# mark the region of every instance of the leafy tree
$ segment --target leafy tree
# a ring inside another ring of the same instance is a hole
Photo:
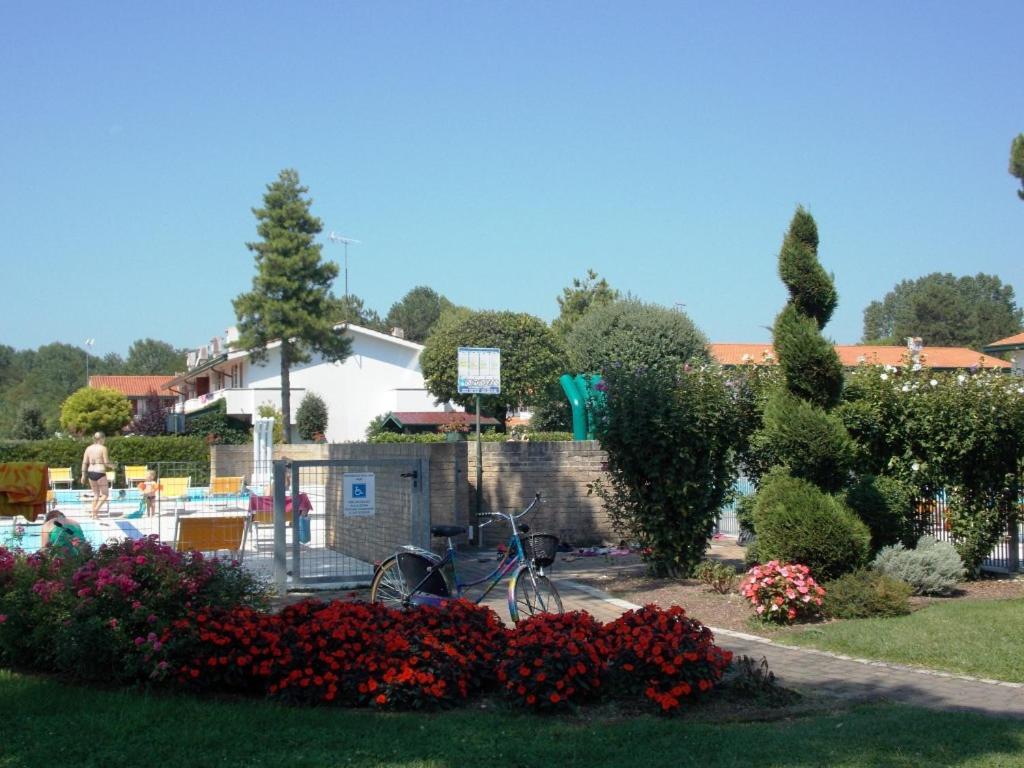
[[[594,373],[614,363],[631,370],[640,367],[660,367],[677,369],[689,361],[708,361],[707,339],[684,313],[632,299],[627,299],[599,305],[591,309],[575,324],[566,341],[571,369],[575,373]]]
[[[455,309],[441,316],[426,344],[420,362],[427,388],[440,401],[452,401],[466,406],[474,401],[474,395],[460,395],[457,390],[457,348],[466,346],[495,347],[501,349],[501,395],[483,396],[482,407],[504,424],[509,409],[533,405],[542,390],[553,385],[564,370],[565,354],[557,338],[542,320],[524,313],[486,311],[476,312]]]
[[[296,422],[299,435],[303,440],[313,440],[318,436],[325,436],[328,424],[328,410],[325,401],[318,395],[312,392],[308,392],[299,406],[296,417]]]
[[[166,342],[147,338],[134,341],[129,349],[127,359],[124,366],[124,373],[130,375],[171,375],[185,369],[185,350],[178,350]]]
[[[1009,173],[1020,181],[1022,188],[1016,192],[1020,199],[1024,200],[1024,132],[1013,139],[1011,144],[1009,168]]]
[[[83,387],[75,392],[65,400],[61,408],[61,425],[69,432],[79,435],[86,435],[99,431],[112,435],[118,433],[131,419],[131,406],[125,396],[113,389]]]
[[[619,291],[611,288],[605,278],[599,278],[594,270],[588,268],[586,278],[573,278],[572,285],[563,289],[562,295],[557,298],[561,314],[552,323],[553,330],[563,338],[567,337],[575,325],[590,309],[609,304],[620,299]]]
[[[998,277],[982,273],[958,278],[948,273],[933,273],[914,280],[903,280],[880,301],[873,301],[864,311],[864,342],[902,345],[907,337],[921,337],[926,346],[964,346],[979,350],[992,341],[1016,333],[1024,322],[1024,312],[1016,305],[1013,287],[1002,283]]]
[[[50,436],[45,424],[41,409],[32,403],[19,410],[18,421],[15,427],[13,436],[17,439],[28,440],[44,439]]]
[[[31,350],[18,351],[9,357],[8,374],[0,384],[3,401],[6,407],[0,408],[0,429],[4,434],[12,435],[17,421],[18,404],[30,402],[40,408],[48,434],[60,429],[60,408],[67,397],[85,384],[85,354],[82,349],[68,344],[54,343]]]
[[[156,391],[151,389],[144,400],[144,408],[142,413],[136,415],[131,424],[131,431],[137,435],[158,436],[166,433],[167,410],[163,405],[159,396]]]
[[[337,264],[321,261],[321,246],[313,241],[322,228],[322,222],[310,213],[311,200],[304,196],[309,190],[301,185],[297,171],[289,169],[280,172],[278,179],[267,186],[263,207],[252,210],[258,221],[257,231],[262,240],[246,244],[255,254],[257,273],[253,280],[253,290],[237,297],[233,302],[238,321],[239,337],[238,346],[247,350],[254,361],[267,360],[267,344],[279,342],[282,410],[285,423],[291,424],[290,369],[295,364],[307,362],[315,351],[330,361],[344,361],[351,353],[351,340],[333,326],[330,317],[337,316],[339,303],[330,292],[330,286],[338,273]]]
[[[388,313],[385,322],[387,328],[399,327],[403,329],[405,339],[421,343],[425,342],[435,324],[445,310],[453,306],[451,302],[427,286],[419,286],[410,290],[400,301],[393,304]]]

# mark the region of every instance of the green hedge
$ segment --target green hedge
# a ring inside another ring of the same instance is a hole
[[[374,443],[441,443],[446,442],[446,435],[439,433],[403,434],[384,432],[371,437],[367,442]],[[571,432],[538,432],[534,433],[527,433],[526,437],[532,442],[555,442],[572,441],[574,438]],[[481,436],[483,442],[506,442],[512,436],[506,433],[484,432]],[[465,435],[466,442],[475,440],[475,433],[471,432]]]
[[[157,437],[128,436],[124,437],[109,437],[106,442],[111,462],[120,468],[124,465],[187,464],[193,477],[193,485],[203,484],[208,478],[210,452],[205,438],[186,436],[161,436]],[[17,461],[31,461],[44,462],[51,467],[71,467],[76,487],[81,486],[78,481],[83,453],[91,441],[67,438],[25,441],[19,440],[0,440],[0,462]]]

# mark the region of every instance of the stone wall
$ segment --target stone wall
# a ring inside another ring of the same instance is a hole
[[[563,442],[509,442],[483,443],[482,511],[520,511],[540,492],[545,502],[525,520],[534,531],[549,532],[576,546],[616,540],[600,499],[588,495],[588,485],[601,476],[606,456],[596,441]],[[475,516],[476,492],[476,443],[467,441],[454,443],[406,444],[375,444],[359,443],[274,446],[274,459],[286,457],[296,460],[331,459],[377,460],[382,459],[423,459],[431,524],[469,525]],[[373,538],[362,528],[386,526],[400,532],[409,520],[342,518],[340,488],[322,468],[307,468],[300,477],[300,483],[325,486],[330,540],[368,541]],[[211,455],[212,473],[219,476],[251,474],[252,446],[239,446],[214,446]],[[491,546],[507,536],[507,528],[497,523],[484,528],[484,543]],[[353,556],[369,555],[362,546]],[[378,493],[384,490],[378,480]],[[350,467],[340,471],[356,471]]]

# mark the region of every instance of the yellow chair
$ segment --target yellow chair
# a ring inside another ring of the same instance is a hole
[[[51,489],[55,489],[60,485],[64,485],[69,489],[73,486],[72,467],[62,468],[49,468],[49,484]]]
[[[177,515],[175,522],[175,549],[180,552],[193,551],[210,552],[229,551],[241,561],[244,556],[245,544],[248,532],[248,518],[244,515],[206,515],[184,516]]]
[[[135,487],[139,483],[145,481],[147,477],[148,467],[145,465],[125,465],[124,470],[125,484],[127,488]]]
[[[226,476],[224,477],[215,477],[211,479],[209,490],[210,496],[241,495],[244,481],[244,476]]]
[[[157,495],[158,514],[162,513],[162,504],[165,499],[184,503],[188,496],[188,491],[191,486],[191,476],[185,477],[161,477],[159,481]]]

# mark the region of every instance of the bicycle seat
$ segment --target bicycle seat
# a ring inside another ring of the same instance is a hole
[[[430,528],[432,535],[439,537],[451,537],[464,534],[468,531],[466,528],[461,526],[443,525],[437,525]]]

